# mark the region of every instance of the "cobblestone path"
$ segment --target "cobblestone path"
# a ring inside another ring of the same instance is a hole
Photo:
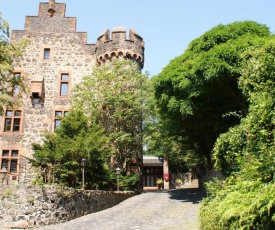
[[[81,217],[62,224],[48,226],[38,229],[49,230],[127,230],[167,230],[165,229],[174,230],[196,230],[200,229],[199,226],[198,213],[200,202],[202,198],[200,191],[196,188],[189,188],[185,189],[181,189],[164,191],[146,192],[128,199],[113,207],[108,209]]]

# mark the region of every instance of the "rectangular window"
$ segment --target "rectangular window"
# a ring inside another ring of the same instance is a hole
[[[62,118],[68,115],[68,111],[55,111],[55,116],[54,125],[54,129],[56,129],[60,128],[61,120]]]
[[[13,76],[14,76],[13,91],[14,96],[18,95],[20,92],[20,85],[18,84],[21,78],[21,73],[19,72],[15,72]]]
[[[5,118],[5,122],[4,129],[5,132],[10,132],[11,131],[11,127],[12,119],[10,118]]]
[[[11,150],[11,156],[14,157],[18,157],[18,150]]]
[[[33,92],[31,98],[32,106],[35,107],[35,105],[41,105],[42,108],[44,105],[44,101],[39,95],[39,93],[35,92]]]
[[[9,150],[3,150],[2,153],[2,157],[7,156],[9,156]]]
[[[45,48],[44,51],[44,60],[46,60],[50,59],[50,49],[49,48]]]
[[[14,160],[14,159],[10,161],[10,172],[12,173],[16,173],[17,171],[17,160]]]
[[[5,168],[8,172],[9,162],[7,159],[2,159],[1,169]]]
[[[21,110],[7,110],[5,114],[4,127],[4,132],[18,132],[20,131],[21,117]]]
[[[8,173],[16,173],[18,172],[19,158],[18,160],[19,155],[19,151],[17,150],[2,150],[2,154],[0,162],[0,169],[6,168],[4,169],[6,169]]]
[[[39,93],[37,93],[33,92],[31,97],[32,99],[32,104],[33,106],[37,104],[40,104],[40,100],[41,102],[39,95]]]
[[[63,73],[61,74],[60,85],[60,96],[68,96],[69,88],[69,74],[67,73]]]

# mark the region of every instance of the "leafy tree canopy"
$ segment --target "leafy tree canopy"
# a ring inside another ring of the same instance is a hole
[[[73,94],[73,106],[82,110],[89,116],[92,122],[103,125],[104,129],[104,134],[110,139],[108,148],[111,150],[114,163],[121,168],[123,174],[128,175],[141,173],[142,163],[142,125],[143,103],[146,96],[147,76],[143,75],[137,67],[137,65],[129,60],[124,60],[116,59],[108,64],[94,68],[91,76],[87,76],[83,78],[83,82],[76,87]]]
[[[183,141],[184,137],[180,136],[170,136],[167,128],[167,124],[161,119],[154,94],[153,85],[151,81],[147,88],[147,96],[144,103],[143,122],[143,133],[144,153],[149,155],[160,156],[166,155],[169,159],[169,171],[172,173],[186,172],[191,168],[197,172],[202,165],[205,165],[204,159],[201,155],[197,154],[196,146],[188,146],[187,142]]]
[[[247,96],[242,93],[238,86],[238,80],[241,75],[242,65],[243,58],[241,54],[250,47],[265,43],[265,38],[270,36],[269,29],[265,26],[252,21],[245,21],[224,25],[220,25],[210,30],[200,37],[191,42],[186,51],[180,56],[171,61],[158,76],[154,77],[153,81],[157,106],[159,110],[162,121],[165,126],[169,136],[178,136],[183,137],[181,141],[198,153],[206,158],[209,166],[212,166],[211,157],[211,152],[218,136],[240,122],[240,118],[246,116],[248,112],[248,105]]]
[[[214,157],[216,161],[216,167],[223,171],[225,175],[244,169],[248,160],[251,164],[258,164],[254,170],[252,175],[249,171],[250,176],[256,174],[258,179],[269,180],[273,179],[274,168],[273,164],[274,140],[274,122],[275,116],[274,112],[275,107],[274,100],[275,92],[274,88],[275,76],[274,60],[275,54],[274,50],[275,44],[275,38],[270,36],[262,46],[252,47],[243,54],[243,66],[239,80],[239,84],[242,91],[247,96],[249,103],[249,112],[247,116],[241,120],[241,124],[232,128],[227,132],[221,135],[217,141],[214,150]]]
[[[10,44],[9,41],[10,36],[9,31],[9,24],[4,20],[2,18],[0,12],[0,114],[3,114],[4,109],[7,107],[12,108],[19,105],[18,94],[16,100],[14,97],[14,91],[15,87],[20,87],[20,93],[27,91],[23,83],[23,78],[18,78],[13,75],[13,67],[14,61],[22,56],[22,50],[27,44],[27,40],[21,40],[17,42]]]
[[[207,183],[207,188],[208,196],[204,201],[200,213],[203,229],[275,229],[275,201],[274,197],[275,179],[275,144],[274,140],[275,128],[274,124],[275,116],[275,92],[274,88],[275,76],[275,39],[273,35],[265,39],[265,42],[249,48],[242,55],[241,75],[238,82],[240,88],[247,99],[249,105],[247,116],[242,118],[240,124],[231,128],[217,139],[213,153],[217,168],[221,170],[226,177],[223,181],[215,181]]]
[[[47,133],[45,136],[44,144],[35,144],[33,148],[35,153],[33,155],[35,159],[33,165],[41,168],[44,173],[44,182],[52,182],[71,187],[77,187],[81,185],[81,168],[80,163],[83,156],[87,161],[87,166],[85,167],[86,187],[92,189],[103,188],[108,182],[108,168],[105,164],[109,154],[107,147],[108,143],[108,138],[103,133],[104,129],[97,124],[91,123],[88,118],[81,111],[71,110],[68,115],[62,120],[60,128],[56,130],[56,133]]]
[[[34,144],[34,156],[35,160],[33,164],[40,167],[45,174],[43,179],[47,182],[54,182],[68,186],[77,187],[81,184],[81,171],[80,163],[83,156],[87,159],[87,164],[85,176],[87,179],[86,188],[105,188],[109,189],[115,186],[116,177],[115,172],[115,167],[119,166],[121,168],[120,189],[137,189],[140,182],[140,176],[142,164],[142,141],[141,134],[142,117],[143,89],[146,88],[147,81],[147,77],[141,74],[136,64],[125,60],[113,60],[112,62],[103,66],[94,68],[91,76],[87,76],[82,79],[81,83],[74,88],[72,98],[72,108],[67,116],[62,120],[60,128],[56,130],[55,134],[47,133],[45,136],[44,144]]]
[[[200,216],[202,228],[207,230],[238,229],[275,229],[275,207],[274,190],[275,170],[274,161],[275,157],[274,130],[275,93],[274,89],[275,57],[275,42],[274,37],[266,26],[250,21],[232,23],[228,25],[219,25],[192,42],[184,54],[174,59],[159,75],[154,78],[155,95],[161,121],[170,137],[177,137],[181,143],[187,143],[186,150],[190,147],[207,158],[209,166],[213,157],[216,166],[225,176],[225,180],[215,180],[206,184],[207,195],[202,204],[200,211]]]

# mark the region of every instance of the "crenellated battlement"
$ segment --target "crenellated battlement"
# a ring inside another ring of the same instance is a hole
[[[100,65],[112,60],[112,58],[124,58],[133,60],[138,63],[139,66],[142,70],[144,63],[144,43],[143,39],[139,36],[135,30],[131,29],[129,31],[129,39],[126,38],[126,31],[124,27],[115,27],[110,34],[110,32],[108,29],[104,31],[102,35],[98,37],[96,44],[96,56],[97,64]]]

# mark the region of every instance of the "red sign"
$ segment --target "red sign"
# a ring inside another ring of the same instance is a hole
[[[167,182],[169,182],[169,174],[168,173],[164,173],[164,180]]]

